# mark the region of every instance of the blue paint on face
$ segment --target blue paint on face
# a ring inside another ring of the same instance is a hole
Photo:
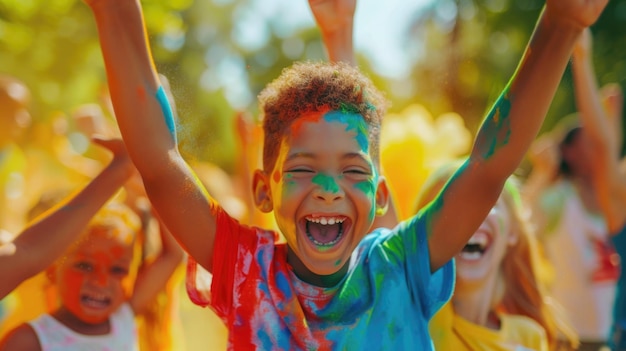
[[[169,102],[169,100],[162,86],[157,89],[156,98],[162,110],[166,125],[170,133],[174,140],[176,140],[176,131],[174,118],[173,111]]]
[[[342,123],[347,125],[346,131],[354,130],[356,133],[356,140],[360,147],[363,152],[368,153],[369,147],[368,133],[368,129],[367,125],[361,114],[355,113],[351,113],[339,111],[330,111],[324,115],[324,119],[328,122],[337,122]]]

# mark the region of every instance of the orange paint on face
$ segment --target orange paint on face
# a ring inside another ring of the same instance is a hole
[[[280,181],[281,177],[281,172],[278,170],[276,170],[273,175],[273,181],[277,183]]]
[[[302,126],[306,123],[314,122],[318,122],[323,118],[324,114],[322,113],[310,113],[302,116],[297,119],[292,123],[291,128],[292,133],[293,137],[297,137],[301,130],[302,130]]]
[[[132,245],[128,245],[113,237],[107,236],[96,231],[90,233],[86,240],[77,245],[66,257],[62,264],[57,267],[57,277],[56,284],[59,289],[63,307],[84,323],[93,324],[106,322],[111,314],[127,299],[123,283],[129,271],[133,253]]]

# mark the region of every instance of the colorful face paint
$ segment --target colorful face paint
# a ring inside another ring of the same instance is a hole
[[[346,131],[356,131],[356,140],[360,147],[363,152],[367,153],[369,149],[368,128],[363,118],[360,114],[349,113],[345,113],[340,111],[330,111],[324,115],[324,119],[329,122],[337,122],[341,123],[346,124]]]
[[[312,182],[315,184],[320,186],[326,192],[335,193],[339,192],[339,187],[334,178],[325,174],[321,173],[319,173],[312,178]]]
[[[174,141],[176,141],[176,133],[175,122],[173,112],[169,102],[169,100],[162,86],[160,86],[157,91],[156,96],[155,96],[162,110],[166,125]]]
[[[56,269],[56,282],[62,302],[63,307],[75,316],[79,320],[88,324],[94,324],[106,322],[111,314],[116,310],[126,297],[123,285],[125,279],[129,272],[132,255],[132,245],[125,244],[98,231],[88,234],[88,238],[67,255],[65,259]]]
[[[271,172],[270,188],[276,222],[294,254],[300,262],[294,268],[302,279],[319,279],[332,276],[334,282],[341,278],[351,253],[363,236],[368,233],[375,215],[375,206],[378,177],[375,167],[368,152],[369,147],[366,123],[361,115],[336,111],[324,112],[305,114],[293,125],[281,143],[275,167]],[[282,176],[275,177],[277,170]]]
[[[372,180],[361,182],[355,184],[355,188],[359,189],[361,191],[369,198],[375,198],[376,194],[375,195],[376,190],[377,176],[370,179]],[[376,208],[376,206],[372,206],[369,215],[370,220],[374,220]]]
[[[278,182],[280,181],[281,176],[281,172],[278,170],[276,170],[273,174],[273,181],[277,183]]]

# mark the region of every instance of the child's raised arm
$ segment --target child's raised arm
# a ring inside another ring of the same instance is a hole
[[[356,66],[356,59],[354,54],[353,39],[354,17],[356,6],[356,0],[309,0],[309,4],[310,8],[322,35],[322,39],[330,61],[333,62],[345,62]]]
[[[463,164],[444,188],[442,192],[425,212],[427,224],[431,235],[429,243],[431,270],[435,271],[460,251],[496,202],[507,178],[515,171],[539,130],[566,67],[574,45],[584,28],[595,22],[609,0],[584,1],[580,0],[548,0],[516,72],[483,122],[468,160]]]
[[[602,103],[599,90],[597,85],[595,72],[592,59],[592,36],[590,31],[586,29],[574,49],[572,64],[576,102],[579,112],[584,135],[589,140],[590,154],[595,155],[591,160],[592,174],[595,193],[607,221],[608,228],[611,233],[617,233],[623,226],[626,221],[626,215],[623,210],[623,204],[626,198],[626,182],[623,181],[619,169],[620,134],[615,133],[614,129],[615,125],[610,119],[609,112]],[[619,114],[621,119],[621,110]]]
[[[131,157],[143,179],[149,198],[170,230],[190,255],[207,270],[211,271],[215,228],[215,218],[212,211],[212,200],[181,156],[177,147],[174,117],[165,92],[159,81],[152,59],[139,0],[83,0],[91,7],[96,21],[107,74],[112,102],[121,132]]]
[[[143,313],[149,306],[149,304],[158,293],[165,288],[165,286],[176,269],[182,262],[184,254],[182,249],[162,222],[157,214],[155,214],[158,219],[159,225],[159,232],[161,240],[161,250],[154,260],[145,264],[140,267],[130,301],[131,306],[136,315]]]
[[[135,171],[121,140],[106,140],[94,139],[94,141],[112,151],[114,155],[113,159],[104,170],[100,173],[81,191],[48,211],[34,221],[12,242],[0,246],[0,276],[2,280],[0,287],[0,300],[20,284],[24,280],[33,276],[46,268],[76,240],[95,214],[115,193]]]

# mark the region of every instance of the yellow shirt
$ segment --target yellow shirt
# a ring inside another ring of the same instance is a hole
[[[441,351],[525,351],[529,350],[548,351],[548,345],[545,330],[536,322],[528,317],[517,315],[500,315],[501,325],[500,330],[493,330],[470,322],[454,314],[451,304],[447,303],[432,319],[429,325],[431,336],[436,350]]]

